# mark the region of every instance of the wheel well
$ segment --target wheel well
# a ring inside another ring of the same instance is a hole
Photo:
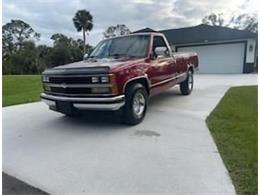
[[[134,83],[140,83],[144,86],[146,90],[148,95],[150,94],[149,86],[148,82],[146,78],[138,78],[140,79],[136,79],[131,81],[127,83],[124,89],[124,93],[128,86],[129,86]]]
[[[194,73],[194,69],[193,66],[190,66],[188,69],[188,71],[192,71],[192,73]]]

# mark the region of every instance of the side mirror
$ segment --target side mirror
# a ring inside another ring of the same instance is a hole
[[[161,58],[165,56],[165,54],[166,56],[168,51],[166,47],[156,47],[154,51],[156,59],[157,58]]]
[[[86,53],[85,55],[84,53],[83,59],[84,61],[88,59],[89,55]]]

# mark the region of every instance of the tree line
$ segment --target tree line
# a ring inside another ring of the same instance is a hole
[[[83,31],[83,39],[74,39],[65,35],[61,33],[57,33],[53,34],[50,38],[53,42],[53,46],[48,46],[43,44],[37,45],[37,43],[41,37],[40,33],[36,32],[30,25],[25,22],[21,20],[12,20],[8,23],[2,26],[2,43],[3,64],[2,66],[3,74],[40,74],[44,69],[59,65],[78,61],[82,60],[83,55],[92,51],[93,47],[86,43],[86,33],[92,30],[93,26],[93,17],[88,11],[84,10],[78,10],[72,20],[75,27],[77,31]]]
[[[207,16],[206,16],[202,19],[202,23],[205,24],[215,26],[220,26],[229,27],[235,29],[241,30],[245,30],[253,33],[257,33],[258,31],[258,22],[257,13],[249,14],[246,13],[234,16],[233,16],[230,18],[225,20],[223,16],[223,13],[217,13],[219,14],[213,13]]]

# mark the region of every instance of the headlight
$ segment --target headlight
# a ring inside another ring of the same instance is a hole
[[[96,88],[92,88],[92,93],[95,94],[99,94],[110,93],[110,88],[106,87],[100,87]]]
[[[94,76],[92,77],[91,78],[91,82],[94,83],[108,83],[109,81],[109,77],[108,76],[104,76],[98,77],[99,76]]]
[[[49,77],[47,75],[43,75],[43,79],[42,77],[43,81],[44,82],[49,82]]]
[[[94,83],[99,83],[99,77],[95,76],[93,77],[91,77],[91,82]]]
[[[101,83],[108,83],[109,81],[109,77],[107,76],[102,76],[101,79]]]

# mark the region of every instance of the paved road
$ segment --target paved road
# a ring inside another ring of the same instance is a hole
[[[191,96],[181,96],[177,87],[151,99],[147,115],[143,123],[134,127],[130,127],[118,124],[110,114],[92,114],[79,118],[67,118],[60,114],[48,110],[44,103],[35,103],[24,105],[8,107],[3,109],[3,171],[51,194],[120,194],[162,194],[185,194],[189,193],[206,194],[235,194],[233,186],[205,122],[205,118],[216,105],[229,87],[233,85],[257,84],[257,75],[195,75],[195,88]]]
[[[5,195],[48,195],[48,194],[42,191],[27,184],[19,180],[18,179],[8,175],[4,173],[2,173],[2,194]]]

